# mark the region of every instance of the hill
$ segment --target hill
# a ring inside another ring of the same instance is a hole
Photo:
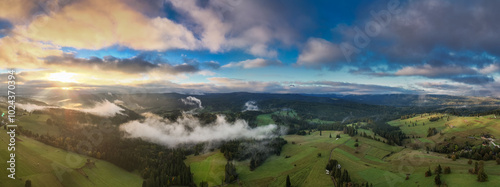
[[[143,180],[139,175],[128,172],[108,162],[66,151],[49,146],[24,136],[18,136],[16,143],[16,180],[11,180],[6,178],[8,170],[2,169],[0,172],[1,177],[0,186],[23,187],[26,180],[31,180],[34,186],[49,186],[53,187],[64,186],[106,186],[110,187],[114,186],[118,187],[125,186],[140,186]],[[7,145],[9,140],[3,127],[0,134],[0,144]],[[7,157],[10,152],[6,149],[0,149],[0,160],[8,160]],[[91,159],[88,164],[87,159]]]

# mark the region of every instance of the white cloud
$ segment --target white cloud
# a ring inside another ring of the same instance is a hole
[[[252,68],[256,68],[265,67],[273,65],[280,65],[284,64],[280,61],[278,60],[271,60],[259,58],[255,59],[251,59],[239,62],[232,62],[221,67],[224,67],[222,68],[241,67],[247,69]]]
[[[311,38],[307,41],[306,45],[300,54],[298,58],[297,64],[299,65],[318,68],[324,65],[332,66],[332,64],[342,58],[344,58],[343,54],[340,49],[339,46],[323,39],[319,38]]]
[[[96,103],[93,107],[87,108],[69,108],[65,107],[49,106],[44,106],[28,103],[26,104],[16,103],[16,106],[25,110],[29,112],[31,112],[39,110],[43,110],[51,108],[61,108],[73,110],[77,110],[83,112],[105,117],[112,117],[119,114],[122,115],[125,115],[121,112],[125,110],[114,103],[109,102],[108,100],[104,100],[104,101]],[[120,102],[115,102],[118,103]]]
[[[189,97],[184,98],[186,99],[182,98],[181,100],[184,104],[189,105],[194,105],[199,107],[197,108],[203,108],[201,100],[197,98],[192,96],[187,96]]]
[[[172,147],[175,147],[181,144],[208,142],[214,142],[241,139],[255,139],[259,140],[268,138],[272,138],[284,134],[284,131],[278,132],[279,129],[277,125],[272,124],[251,129],[245,120],[237,120],[233,123],[230,123],[225,120],[224,116],[218,116],[214,124],[202,125],[199,120],[191,115],[185,114],[176,121],[171,122],[153,114],[147,114],[145,120],[141,121],[137,120],[128,122],[124,124],[120,125],[120,130],[125,132],[129,138],[140,138],[144,140],[165,145]]]
[[[245,109],[242,111],[258,111],[259,109],[259,108],[256,102],[254,101],[248,101],[245,103],[245,107],[244,105]]]
[[[124,2],[115,0],[107,1],[91,0],[73,3],[49,14],[43,14],[38,16],[27,26],[16,26],[17,32],[26,37],[36,41],[42,41],[61,46],[88,49],[99,49],[116,45],[126,46],[138,50],[157,50],[180,49],[194,49],[198,48],[198,41],[190,31],[182,25],[174,22],[166,18],[154,17],[156,18],[149,18],[138,12]]]

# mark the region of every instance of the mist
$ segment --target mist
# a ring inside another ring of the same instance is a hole
[[[189,96],[184,99],[183,97],[181,100],[182,102],[187,105],[191,105],[198,106],[199,109],[203,108],[201,100],[197,98],[192,96]]]
[[[94,107],[90,108],[76,109],[77,110],[88,113],[100,116],[106,117],[110,117],[114,116],[118,114],[125,115],[121,112],[125,110],[114,103],[109,102],[108,100],[105,100],[101,102],[95,104]]]
[[[246,108],[242,111],[258,111],[259,109],[256,102],[254,101],[247,101],[244,106]]]
[[[114,103],[109,102],[108,100],[103,100],[105,101],[94,103],[96,104],[92,107],[88,108],[72,108],[53,106],[44,106],[28,103],[26,104],[16,103],[17,107],[21,108],[27,111],[28,112],[38,111],[47,109],[52,108],[60,108],[74,110],[92,114],[99,116],[106,117],[112,117],[118,114],[124,115],[126,115],[121,112],[125,110]]]
[[[60,107],[52,106],[44,106],[28,103],[26,104],[16,103],[16,106],[23,109],[23,110],[27,110],[25,111],[29,112],[44,110],[50,108],[58,108]]]
[[[164,145],[171,147],[176,147],[183,144],[202,143],[202,142],[215,143],[227,140],[246,139],[251,139],[260,140],[277,137],[286,134],[286,129],[273,124],[271,124],[254,128],[250,128],[248,124],[245,120],[237,120],[233,123],[228,123],[223,115],[218,115],[216,120],[214,123],[206,125],[202,125],[199,120],[192,115],[185,113],[175,121],[171,121],[150,113],[147,113],[144,120],[134,120],[120,125],[120,130],[126,133],[126,137],[131,138],[140,138],[147,141]]]

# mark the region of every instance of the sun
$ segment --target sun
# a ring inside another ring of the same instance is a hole
[[[68,73],[64,71],[61,72],[48,74],[50,75],[47,78],[47,79],[52,81],[67,82],[67,83],[71,82],[73,83],[77,83],[77,82],[74,78],[75,75],[78,75],[75,73]]]

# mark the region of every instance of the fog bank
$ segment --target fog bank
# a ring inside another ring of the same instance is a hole
[[[233,124],[226,121],[224,116],[218,115],[216,120],[214,123],[206,125],[202,125],[198,119],[189,114],[184,113],[183,116],[172,122],[153,114],[148,113],[144,115],[147,119],[131,121],[120,125],[120,130],[125,132],[127,138],[140,138],[147,141],[164,145],[171,147],[175,147],[181,144],[199,143],[206,142],[219,142],[224,140],[247,139],[254,139],[259,140],[277,137],[286,133],[286,128],[281,128],[274,124],[254,128],[250,128],[247,122],[243,120],[236,120]]]

